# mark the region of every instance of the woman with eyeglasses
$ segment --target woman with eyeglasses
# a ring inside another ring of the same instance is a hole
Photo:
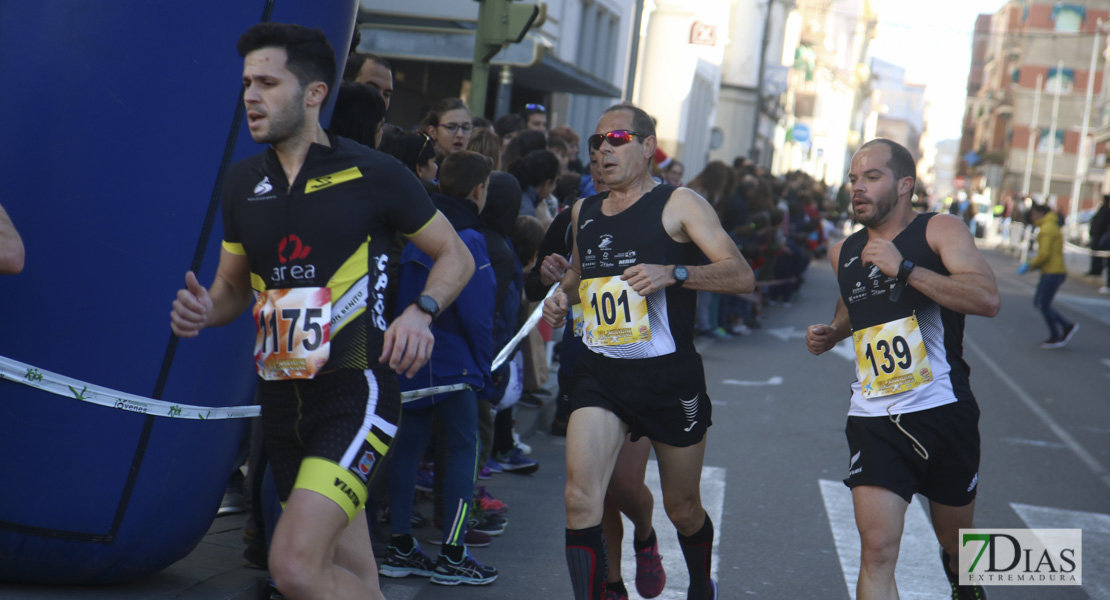
[[[456,152],[466,149],[473,129],[471,113],[460,98],[445,98],[434,105],[421,124],[421,128],[434,143],[437,162],[441,162],[447,156]]]

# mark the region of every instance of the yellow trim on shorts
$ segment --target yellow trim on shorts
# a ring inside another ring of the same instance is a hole
[[[293,489],[305,489],[319,493],[332,500],[345,511],[350,522],[364,506],[368,495],[366,487],[353,473],[334,462],[322,458],[309,456],[302,461]]]
[[[226,250],[230,253],[241,256],[246,256],[245,249],[241,243],[233,243],[225,240],[221,242],[222,248]]]
[[[366,436],[366,441],[383,457],[387,454],[389,446],[382,441],[372,432]]]

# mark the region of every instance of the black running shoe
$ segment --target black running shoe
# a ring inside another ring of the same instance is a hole
[[[414,575],[425,577],[432,577],[436,566],[434,561],[420,549],[419,545],[414,545],[410,552],[406,553],[402,552],[395,546],[390,546],[386,556],[379,568],[379,573],[387,577],[398,578]]]
[[[434,573],[431,578],[432,583],[451,586],[460,584],[473,585],[488,585],[497,579],[498,573],[496,568],[484,566],[473,558],[469,551],[466,551],[461,561],[456,563],[442,554],[437,559]]]
[[[950,570],[949,565],[950,557],[942,547],[941,552],[941,558],[944,571],[950,585],[952,593],[951,600],[987,600],[987,595],[985,590],[982,586],[976,585],[960,585],[958,581],[958,576]]]

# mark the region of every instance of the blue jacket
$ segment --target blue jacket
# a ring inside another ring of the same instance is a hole
[[[433,203],[448,218],[471,253],[475,263],[475,272],[456,300],[442,311],[431,326],[435,341],[431,359],[411,380],[399,374],[400,389],[405,391],[459,383],[469,384],[476,390],[491,384],[490,368],[494,355],[493,339],[494,303],[496,284],[476,207],[471,201],[455,199],[437,193],[432,196]],[[423,290],[434,261],[410,242],[404,249],[400,258],[397,309],[399,315]],[[425,407],[446,398],[446,393],[405,403],[405,408]]]

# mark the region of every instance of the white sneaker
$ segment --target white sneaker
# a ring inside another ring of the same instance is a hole
[[[740,323],[730,328],[729,332],[734,334],[743,335],[749,335],[752,333],[750,328],[743,324],[744,323]]]

